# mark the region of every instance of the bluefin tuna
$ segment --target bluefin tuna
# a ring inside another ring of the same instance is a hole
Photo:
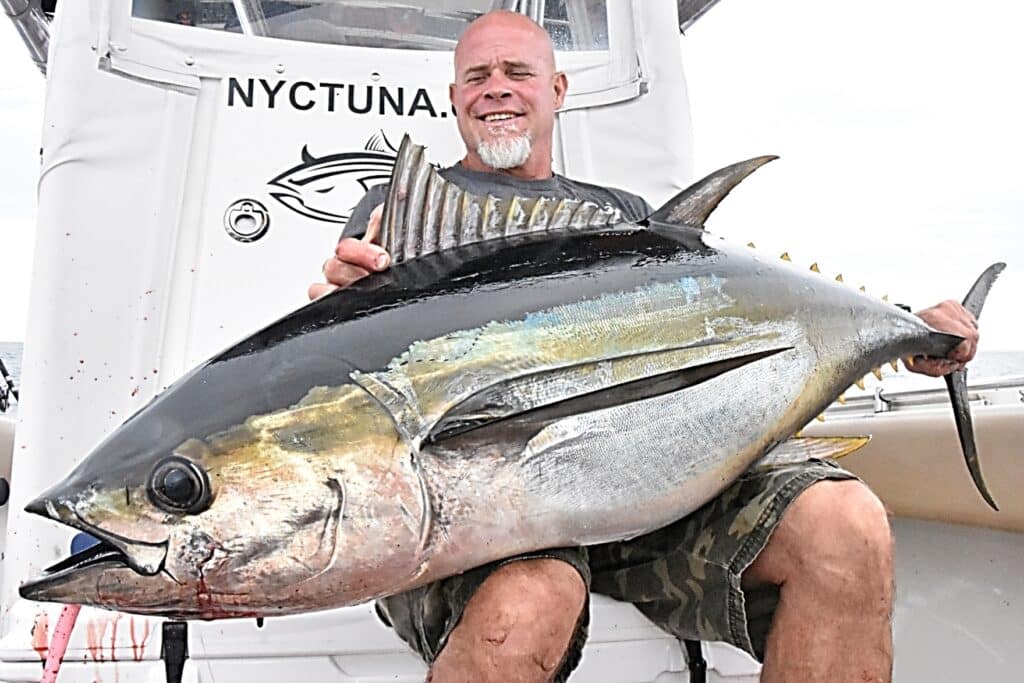
[[[394,254],[394,267],[305,306],[192,370],[118,428],[61,482],[29,504],[26,509],[96,536],[101,543],[60,562],[21,586],[21,596],[181,618],[268,616],[350,605],[402,591],[522,551],[628,538],[662,527],[700,507],[758,461],[843,454],[864,440],[794,438],[794,434],[868,371],[891,359],[916,355],[945,356],[962,338],[934,331],[913,315],[846,286],[714,238],[702,226],[713,209],[740,180],[771,158],[763,157],[725,168],[687,189],[640,224],[623,223],[613,210],[576,200],[475,197],[447,184],[427,162],[422,149],[405,139],[399,151],[383,221],[384,242]],[[970,472],[987,500],[969,425],[962,375],[951,380]],[[977,314],[1001,263],[982,275],[967,302]]]

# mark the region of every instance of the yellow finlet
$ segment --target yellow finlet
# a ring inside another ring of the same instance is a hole
[[[859,287],[859,291],[866,294],[867,293],[866,286],[862,285]]]
[[[887,303],[889,302],[889,298],[888,294],[884,294],[882,297],[882,301],[886,302]]]
[[[788,252],[782,252],[784,253],[780,255],[780,259],[784,261],[791,262],[791,258]]]
[[[895,360],[890,360],[889,363],[895,373],[899,371],[899,366],[897,361]]]
[[[877,380],[881,381],[882,377],[881,369],[878,367],[872,369],[872,371],[871,371],[876,378]]]
[[[865,390],[865,384],[862,378],[855,381],[855,385],[861,390]]]
[[[841,405],[845,405],[846,403],[845,393],[841,393],[837,398],[836,401]]]
[[[821,273],[818,265],[815,261],[810,267],[810,271],[817,273]]]
[[[838,274],[835,279],[836,281],[841,283],[845,281],[844,280],[842,274]]]
[[[824,422],[825,420],[825,418],[824,414],[819,414],[816,418],[817,421]]]
[[[749,242],[746,246],[753,249],[757,247],[755,245],[753,242]]]
[[[913,357],[911,356],[907,356],[909,357],[904,358],[904,364],[909,368],[913,368],[915,362]]]

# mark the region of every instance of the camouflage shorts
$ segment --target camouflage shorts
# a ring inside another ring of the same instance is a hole
[[[592,591],[631,603],[661,628],[677,638],[727,642],[762,660],[767,632],[779,595],[775,586],[746,592],[740,588],[740,576],[764,547],[789,504],[810,485],[820,480],[856,478],[831,461],[812,461],[751,470],[712,501],[685,518],[655,532],[626,541],[581,548],[568,548],[540,551],[497,562],[379,601],[378,613],[414,649],[430,664],[437,656],[476,589],[501,565],[524,559],[549,558],[564,560],[576,568]],[[556,681],[565,681],[580,660],[589,622],[589,612],[585,609]]]

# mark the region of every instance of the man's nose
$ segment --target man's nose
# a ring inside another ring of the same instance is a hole
[[[511,96],[512,92],[507,80],[504,76],[499,74],[493,76],[489,79],[485,93],[485,97],[489,99],[500,99]]]

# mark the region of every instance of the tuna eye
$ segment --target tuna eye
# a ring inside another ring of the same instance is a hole
[[[205,510],[211,502],[210,488],[206,472],[195,463],[179,456],[173,456],[161,462],[155,469],[150,478],[148,489],[151,500],[159,507],[169,512],[194,514]]]

